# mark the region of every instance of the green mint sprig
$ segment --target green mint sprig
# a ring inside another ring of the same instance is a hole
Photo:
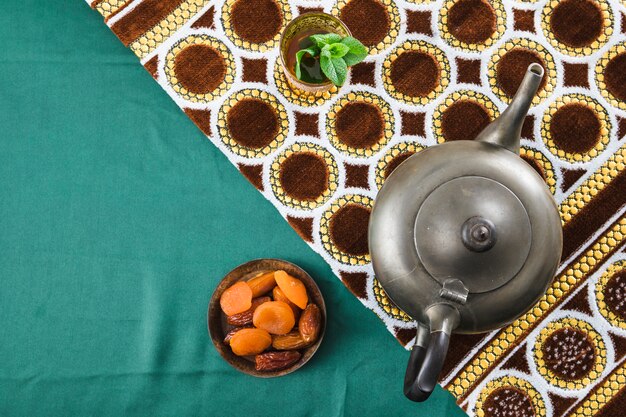
[[[313,35],[309,37],[313,45],[297,52],[296,57],[296,61],[295,72],[298,79],[302,80],[301,63],[303,57],[307,54],[314,58],[319,59],[321,72],[335,85],[339,87],[343,85],[347,76],[347,68],[363,61],[368,54],[367,48],[359,41],[352,37],[348,37],[342,38],[339,34],[329,33],[323,34]]]

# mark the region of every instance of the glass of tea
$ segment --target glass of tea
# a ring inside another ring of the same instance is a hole
[[[301,62],[301,80],[296,76],[295,69],[297,51],[312,46],[313,42],[308,38],[312,35],[334,33],[343,37],[352,36],[346,25],[336,17],[322,12],[308,12],[297,17],[288,24],[284,30],[280,40],[280,61],[287,80],[291,87],[309,93],[319,93],[331,90],[334,86],[321,71],[319,57],[312,57],[306,53]]]

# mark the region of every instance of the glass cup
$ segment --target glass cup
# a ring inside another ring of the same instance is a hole
[[[299,49],[297,46],[302,40],[314,34],[335,33],[343,37],[351,36],[349,29],[343,22],[336,17],[322,12],[309,12],[301,15],[292,20],[286,27],[281,35],[280,44],[280,61],[283,71],[292,90],[297,90],[308,93],[320,94],[330,90],[335,86],[330,80],[319,83],[312,83],[299,80],[296,76],[294,71],[295,59],[294,53]],[[296,42],[295,49],[293,43]]]

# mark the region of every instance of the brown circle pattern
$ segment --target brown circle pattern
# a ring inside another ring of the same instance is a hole
[[[239,144],[245,147],[255,149],[260,149],[269,145],[276,137],[279,131],[279,120],[275,110],[271,105],[261,100],[253,98],[246,98],[236,103],[227,113],[227,126],[232,138]]]
[[[391,26],[390,16],[387,12],[385,5],[376,0],[350,0],[341,10],[339,15],[341,20],[348,26],[352,35],[358,39],[365,45],[369,47],[374,46],[383,41]]]
[[[412,155],[424,149],[424,147],[413,142],[401,142],[387,150],[383,157],[378,162],[376,166],[376,183],[379,189],[382,186],[384,182],[399,165]]]
[[[399,55],[397,59],[392,62],[390,75],[391,81],[398,92],[413,97],[425,97],[435,89],[439,82],[440,76],[440,69],[436,60],[428,53],[417,51],[408,51]]]
[[[553,140],[558,147],[566,152],[573,153],[585,153],[594,148],[600,139],[601,124],[595,112],[587,106],[577,103],[563,105],[553,114],[550,126],[550,132]]]
[[[525,379],[511,375],[507,375],[487,382],[485,386],[481,391],[473,407],[474,414],[478,417],[543,417],[547,416],[545,400],[529,381]]]
[[[384,126],[385,124],[382,112],[377,106],[371,103],[361,102],[349,102],[337,112],[336,121],[336,134],[339,141],[352,148],[366,149],[371,147],[384,137]]]
[[[496,67],[497,76],[497,82],[499,86],[509,98],[512,98],[522,81],[529,65],[536,63],[546,68],[546,64],[536,52],[527,49],[519,48],[514,48],[503,55],[498,63]],[[546,79],[545,75],[540,84],[539,91],[544,90],[546,83]]]
[[[236,47],[253,52],[265,52],[277,46],[280,38],[280,34],[286,23],[292,20],[291,10],[287,0],[225,0],[222,6],[221,15],[221,21],[225,34]]]
[[[622,321],[626,321],[626,270],[619,271],[610,278],[606,284],[604,292],[604,301],[606,302],[608,309]]]
[[[494,10],[489,3],[484,0],[459,0],[453,4],[448,13],[448,30],[453,36],[462,42],[471,44],[484,42],[492,36],[496,30],[496,15]]]
[[[304,201],[313,201],[320,197],[328,187],[329,183],[329,173],[325,162],[321,157],[314,153],[308,152],[296,153],[287,158],[281,165],[279,178],[282,186],[286,193],[293,198]]]
[[[596,101],[587,96],[580,94],[567,94],[557,98],[547,109],[541,126],[541,136],[551,153],[562,159],[572,162],[588,161],[599,155],[608,144],[611,125],[608,113],[604,107]]]
[[[438,142],[442,143],[446,141],[463,140],[472,140],[493,120],[499,115],[499,111],[494,104],[489,98],[482,94],[472,90],[460,90],[452,93],[436,108],[433,114],[433,130]]]
[[[323,247],[334,259],[343,264],[352,265],[364,265],[370,263],[367,235],[370,214],[374,201],[369,197],[357,194],[347,194],[334,201],[321,217],[319,229],[320,237]]]
[[[587,46],[599,38],[602,32],[603,22],[603,18],[601,10],[595,2],[590,0],[565,0],[558,3],[552,13],[550,20],[550,27],[556,39],[566,45],[573,47],[580,47]]]
[[[592,370],[595,359],[595,353],[593,343],[584,331],[568,327],[553,332],[546,340],[542,346],[543,356],[547,368],[553,373],[565,380],[577,380],[588,374]]]
[[[549,0],[544,7],[541,15],[541,19],[543,32],[550,44],[565,54],[572,56],[589,55],[598,50],[605,44],[613,32],[613,15],[607,0]]]
[[[603,317],[613,326],[626,331],[626,260],[622,260],[616,262],[608,267],[596,284],[595,289],[595,296],[598,309]]]
[[[226,73],[226,66],[225,61],[220,52],[208,45],[197,44],[191,45],[177,54],[174,60],[174,72],[182,86],[191,92],[197,94],[205,94],[214,91],[224,80]]]
[[[232,6],[230,11],[233,30],[244,40],[253,43],[261,43],[269,41],[275,37],[279,32],[283,22],[282,11],[278,4],[273,0],[237,0]]]
[[[329,228],[331,239],[339,250],[350,255],[359,256],[367,255],[369,252],[367,234],[371,209],[362,205],[352,203],[348,203],[340,208],[331,218]]]
[[[383,63],[383,85],[386,91],[394,98],[400,101],[411,104],[427,104],[443,92],[450,82],[450,70],[448,60],[444,52],[432,44],[419,40],[406,42],[394,49],[387,57]]]
[[[489,83],[494,93],[505,103],[509,103],[520,85],[529,65],[536,63],[542,66],[545,72],[540,84],[538,91],[533,100],[532,104],[537,105],[551,95],[556,88],[557,72],[553,56],[549,53],[543,45],[531,39],[525,38],[515,38],[506,42],[495,51],[487,65],[487,74]]]
[[[536,417],[531,399],[528,396],[524,391],[512,386],[504,386],[496,389],[486,397],[483,408],[485,417]]]
[[[243,89],[232,94],[228,97],[219,109],[217,122],[218,132],[222,141],[233,153],[246,158],[256,158],[266,156],[273,152],[282,145],[287,135],[289,127],[288,117],[284,106],[271,94],[265,91],[257,89]]]
[[[472,140],[492,121],[488,111],[478,102],[467,100],[462,100],[454,103],[444,111],[442,115],[441,126],[443,136],[446,141],[467,140]]]
[[[602,337],[588,322],[572,317],[566,316],[551,322],[541,329],[534,345],[534,357],[537,370],[551,385],[570,390],[580,390],[599,378],[606,366],[607,358],[606,346]]]
[[[609,92],[622,101],[626,101],[626,53],[622,53],[617,55],[608,61],[604,74],[605,74],[605,78],[606,86]]]
[[[165,78],[172,89],[179,97],[194,103],[208,103],[223,95],[233,84],[236,73],[236,66],[231,52],[224,43],[214,37],[202,34],[203,35],[189,35],[177,41],[167,53],[164,62],[164,68]]]
[[[362,158],[371,156],[379,151],[393,136],[395,128],[395,120],[390,105],[380,97],[371,93],[362,91],[348,93],[337,100],[327,114],[326,123],[326,133],[331,144],[337,149],[343,153]]]
[[[376,55],[393,44],[400,33],[400,27],[401,21],[398,7],[394,0],[337,0],[331,11],[332,14],[340,18],[349,28],[353,36],[359,40],[368,47],[370,55]]]
[[[621,42],[610,47],[597,62],[595,68],[595,77],[598,89],[601,95],[608,101],[610,105],[626,111],[626,87],[624,87],[626,80],[626,42]]]
[[[275,197],[283,204],[297,210],[311,210],[327,202],[336,190],[338,186],[338,169],[336,161],[328,150],[317,144],[306,142],[300,142],[292,145],[280,153],[273,161],[270,167],[269,181]]]

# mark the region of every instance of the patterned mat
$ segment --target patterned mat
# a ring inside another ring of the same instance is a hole
[[[504,329],[484,335],[454,336],[441,382],[471,416],[620,416],[626,404],[626,392],[620,389],[626,382],[626,219],[624,205],[626,197],[626,2],[598,0],[529,1],[455,0],[87,0],[105,18],[105,22],[200,129],[277,209],[311,247],[323,256],[350,291],[379,316],[403,346],[411,343],[416,330],[408,317],[391,303],[371,272],[366,230],[373,199],[389,174],[409,156],[429,146],[449,140],[471,139],[505,108],[530,63],[539,62],[547,73],[524,125],[521,156],[543,176],[560,206],[565,241],[561,268],[546,296],[528,313]],[[354,67],[345,87],[315,97],[290,91],[277,63],[279,34],[286,23],[298,14],[319,9],[339,16],[372,52],[366,61]]]

